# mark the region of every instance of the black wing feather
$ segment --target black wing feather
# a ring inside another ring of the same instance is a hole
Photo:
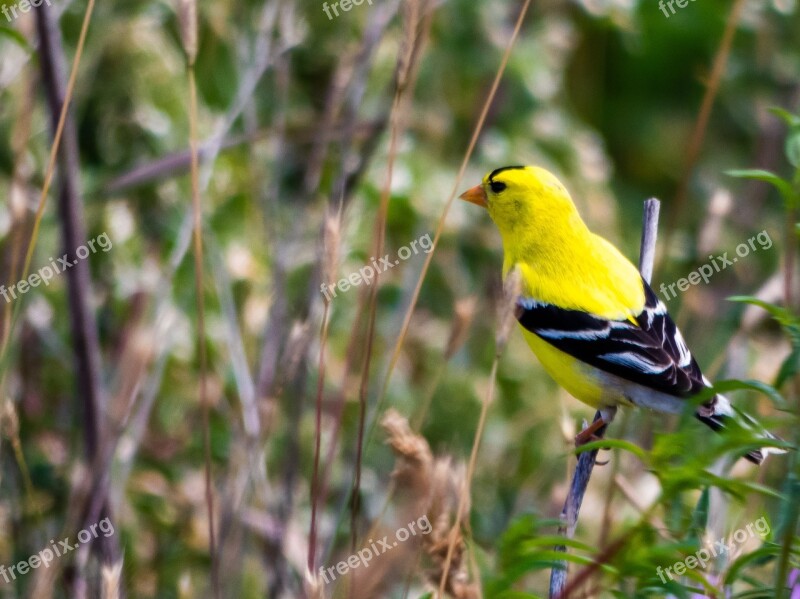
[[[518,320],[523,327],[560,350],[599,369],[622,378],[677,397],[689,397],[696,394],[706,386],[700,369],[686,346],[680,333],[665,308],[647,283],[642,279],[646,297],[645,308],[636,318],[636,325],[630,321],[609,321],[581,311],[562,309],[552,305],[525,299],[519,301]]]

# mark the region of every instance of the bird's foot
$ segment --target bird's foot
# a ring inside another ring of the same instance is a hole
[[[576,448],[591,442],[603,440],[601,439],[603,438],[596,435],[597,431],[604,427],[607,423],[601,418],[600,418],[589,425],[584,421],[584,426],[582,431],[576,435],[574,440]]]
[[[585,420],[583,424],[583,430],[574,438],[576,448],[580,447],[588,443],[602,440],[602,437],[595,434],[609,423],[601,418],[589,425]],[[603,466],[608,464],[610,460],[601,462],[596,460],[595,462],[595,466]],[[602,449],[610,450],[610,448],[604,448]]]

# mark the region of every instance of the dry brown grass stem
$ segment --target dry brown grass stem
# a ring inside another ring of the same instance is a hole
[[[311,515],[307,561],[309,575],[316,581],[315,567],[317,536],[317,513],[321,496],[322,487],[319,473],[321,448],[322,428],[322,408],[326,368],[326,352],[330,317],[330,299],[324,295],[324,308],[320,334],[315,413],[315,439],[313,468],[311,486]],[[335,282],[338,270],[339,248],[341,236],[341,209],[336,214],[326,214],[323,232],[323,247],[322,278],[323,282],[331,285]],[[309,594],[314,595],[316,591]]]
[[[199,150],[197,92],[194,64],[194,53],[196,53],[197,33],[182,32],[183,41],[194,39],[194,49],[189,45],[186,49],[188,64],[190,143],[190,157],[191,203],[193,214],[193,246],[197,319],[197,349],[199,357],[200,399],[203,423],[205,498],[208,517],[209,550],[211,565],[211,580],[212,592],[216,598],[221,597],[220,590],[219,569],[216,542],[213,479],[211,459],[210,420],[210,408],[207,383],[208,366],[207,362],[204,287],[204,262],[203,251],[202,210],[199,175]],[[188,8],[189,4],[194,4],[194,0],[189,0],[180,3],[181,12],[189,15],[182,18],[182,25],[184,29],[192,26],[197,27],[196,16],[196,8]]]
[[[28,108],[33,102],[36,91],[34,77],[28,75],[25,92],[28,97],[23,99],[21,103],[24,108],[20,110],[14,122],[12,133],[11,147],[14,162],[8,199],[9,212],[14,222],[9,263],[10,267],[8,282],[12,283],[17,280],[17,269],[22,248],[25,228],[25,189],[28,178],[25,165],[25,154],[31,131],[31,123],[33,111]],[[6,345],[10,333],[12,314],[12,304],[7,302],[3,310],[2,340],[0,340],[0,348]]]
[[[640,503],[639,495],[627,480],[618,473],[614,473],[613,480],[616,487],[620,490],[627,501],[641,514],[653,514],[652,509],[644,506]],[[667,524],[656,515],[651,515],[650,520],[654,527],[660,530],[668,530]]]
[[[405,92],[413,89],[411,73],[412,57],[418,52],[417,44],[422,42],[418,37],[418,29],[421,17],[420,5],[423,0],[411,0],[406,4],[404,45],[398,60],[396,79],[397,83],[390,114],[390,141],[386,173],[380,199],[380,203],[373,236],[373,251],[375,256],[383,255],[385,240],[389,201],[391,196],[391,187],[398,148],[398,143],[405,126],[405,113],[410,105],[406,100],[411,96]],[[375,331],[380,273],[378,268],[369,287],[368,316],[364,359],[359,390],[359,416],[354,479],[353,483],[351,521],[351,549],[355,549],[357,538],[357,518],[359,510],[360,485],[367,409],[367,397]],[[428,19],[428,28],[432,22]]]
[[[526,0],[521,9],[502,59],[482,109],[450,194],[438,221],[431,249],[424,262],[403,321],[397,341],[393,349],[388,368],[377,403],[379,413],[381,405],[385,399],[394,369],[399,359],[401,350],[417,303],[421,292],[422,285],[426,276],[442,234],[447,216],[461,186],[466,169],[486,120],[490,108],[493,102],[523,22],[531,4],[531,0]]]
[[[48,160],[48,163],[29,242],[26,251],[20,279],[27,278],[42,219],[47,202],[47,198],[54,174],[67,116],[74,90],[76,79],[95,5],[95,0],[89,0],[85,11],[66,89]],[[11,334],[23,301],[17,300],[14,310],[14,314],[8,328],[8,333],[4,335],[0,349],[0,367],[2,371],[0,375],[0,397],[4,396],[5,368],[5,358]]]
[[[14,403],[10,398],[6,398],[3,403],[2,413],[0,411],[0,437],[6,437],[10,441],[16,461],[20,470],[26,494],[28,506],[34,506],[38,518],[41,513],[39,505],[34,499],[32,479],[25,459],[19,434],[19,417]]]
[[[516,268],[506,276],[504,284],[504,295],[500,305],[498,331],[496,337],[496,350],[489,378],[489,387],[483,402],[477,428],[475,433],[465,481],[460,496],[459,506],[456,515],[456,520],[449,535],[446,553],[439,584],[439,596],[443,597],[448,586],[451,566],[460,534],[461,519],[470,511],[468,507],[471,482],[475,471],[480,444],[485,426],[489,408],[493,402],[496,385],[496,380],[500,357],[506,346],[511,330],[516,321],[517,301],[522,291],[522,278],[520,270]]]

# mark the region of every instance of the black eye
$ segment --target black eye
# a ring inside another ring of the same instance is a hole
[[[505,183],[492,181],[490,184],[490,187],[493,193],[498,194],[505,190],[507,186],[506,185]]]

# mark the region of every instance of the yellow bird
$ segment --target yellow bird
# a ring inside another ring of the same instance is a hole
[[[486,208],[501,234],[504,251],[503,277],[517,267],[522,277],[522,295],[518,301],[518,320],[529,345],[551,377],[574,397],[600,411],[602,417],[579,436],[582,443],[601,427],[611,422],[619,405],[646,407],[662,413],[681,414],[687,401],[709,385],[666,309],[634,265],[611,243],[587,229],[567,190],[553,174],[536,166],[512,166],[497,169],[486,175],[481,183],[461,195],[461,199]],[[727,398],[719,393],[698,407],[696,417],[717,432],[733,420],[765,439],[776,439],[748,416],[734,409]],[[748,452],[746,458],[759,465],[768,454],[783,451],[769,447]]]

